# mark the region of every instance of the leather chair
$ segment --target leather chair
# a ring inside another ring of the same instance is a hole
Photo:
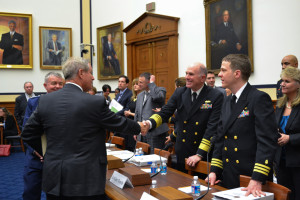
[[[170,167],[171,167],[171,153],[169,151],[163,150],[156,148],[154,148],[154,154],[159,155],[165,158],[167,158],[167,166]]]
[[[121,137],[115,136],[111,136],[111,143],[114,144],[119,145],[121,148],[122,149],[124,150],[125,148],[125,139]]]
[[[146,143],[138,141],[137,140],[136,147],[137,148],[142,148],[142,150],[145,154],[149,154],[150,152],[150,145]]]
[[[7,136],[6,135],[5,140],[12,144],[11,147],[12,148],[22,147],[21,148],[24,153],[25,151],[24,146],[21,136],[21,132],[16,119],[14,115],[13,114],[14,120],[16,124],[18,135],[12,136]],[[19,145],[14,145],[14,143],[12,142],[17,141],[19,142]]]
[[[185,164],[185,168],[188,172],[189,175],[193,175],[195,173],[193,172],[197,172],[200,173],[205,174],[207,175],[209,171],[208,171],[207,167],[207,163],[209,166],[209,170],[211,166],[210,162],[203,161],[199,161],[196,165],[195,167],[192,167],[186,164],[186,161]],[[185,162],[187,159],[186,157]]]

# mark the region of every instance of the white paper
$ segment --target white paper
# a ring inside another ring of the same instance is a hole
[[[143,192],[142,197],[141,196],[140,200],[160,200],[156,198],[149,194],[145,192]]]
[[[106,142],[106,147],[115,147],[115,144],[107,143]]]
[[[109,108],[110,110],[116,113],[124,108],[123,107],[119,102],[118,102],[114,99],[113,98],[109,106]]]
[[[243,187],[238,187],[240,188],[236,188],[219,192],[213,193],[211,194],[214,195],[216,197],[220,197],[226,199],[234,199],[239,200],[237,199],[250,200],[262,199],[265,200],[272,200],[274,199],[274,195],[273,193],[265,192],[263,192],[267,194],[265,195],[267,196],[255,197],[251,194],[248,196],[247,197],[245,196],[246,192],[241,190]],[[217,199],[219,198],[214,198]]]
[[[191,186],[187,186],[185,187],[181,187],[177,189],[185,193],[192,193],[191,188]],[[203,185],[200,186],[200,191],[202,192],[203,191],[207,191],[207,187]],[[211,190],[211,188],[208,189]]]
[[[128,178],[129,177],[127,177],[120,173],[116,171],[114,171],[114,172],[111,178],[110,177],[110,182],[113,183],[113,184],[121,189],[123,189],[124,185],[126,184],[130,186],[132,189],[133,187],[133,186],[131,182]]]
[[[131,159],[131,161],[132,163],[138,166],[142,166],[151,165],[154,160],[157,164],[160,164],[160,156],[159,156],[155,154],[149,154],[151,155],[135,156]],[[167,159],[163,157],[161,157],[161,161],[163,162],[163,161],[167,162]]]
[[[150,168],[146,168],[144,169],[140,169],[143,171],[147,173],[151,173],[151,169]]]

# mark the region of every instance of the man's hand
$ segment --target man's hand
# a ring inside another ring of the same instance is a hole
[[[267,196],[266,195],[265,193],[261,191],[262,189],[262,183],[258,181],[254,180],[250,180],[250,183],[249,181],[248,187],[242,189],[242,191],[247,191],[245,195],[245,196],[249,196],[247,195],[251,194],[255,197],[261,197],[261,195]]]
[[[124,115],[127,117],[129,117],[131,113],[128,109],[127,111],[124,111]]]
[[[156,82],[155,81],[155,76],[153,75],[151,75],[150,79],[150,83]]]
[[[202,157],[201,157],[197,155],[192,155],[194,156],[190,156],[187,160],[186,162],[187,164],[188,165],[192,167],[194,167],[200,160],[201,162]]]
[[[161,108],[154,108],[156,109],[152,109],[152,111],[156,112],[160,112],[161,110]]]
[[[226,40],[221,40],[221,44],[226,44]]]
[[[236,48],[239,52],[241,50],[242,46],[241,44],[237,43],[236,46]]]
[[[20,51],[22,51],[23,47],[20,45],[12,45],[12,47],[18,49]]]
[[[288,135],[281,133],[280,132],[281,136],[278,140],[278,144],[281,146],[282,146],[286,145],[289,141],[289,135]]]
[[[146,135],[148,132],[150,128],[150,124],[148,122],[144,121],[142,122],[138,122],[141,128],[141,133],[143,136],[147,136]]]
[[[136,142],[137,140],[137,135],[134,135],[133,137]]]
[[[166,139],[165,144],[167,144],[171,141],[171,137],[169,136],[167,136]]]
[[[42,162],[44,161],[42,156],[36,151],[34,149],[33,154],[39,158],[41,163]]]
[[[215,173],[213,172],[211,172],[205,180],[207,184],[209,179],[209,181],[210,185],[214,185],[219,183],[220,181],[221,180],[217,180],[217,177]]]

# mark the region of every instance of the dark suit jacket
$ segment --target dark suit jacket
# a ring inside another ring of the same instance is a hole
[[[48,51],[51,49],[51,50],[55,50],[52,39],[51,41],[48,42],[47,46],[47,50],[49,53],[50,63],[48,64],[55,65],[59,65],[61,64],[61,60],[62,52],[58,53],[57,55],[53,52]],[[57,47],[57,51],[60,50],[62,50],[62,46],[61,43],[57,42],[56,41]]]
[[[25,94],[26,93],[22,94],[16,98],[15,103],[15,107],[14,114],[18,123],[18,124],[21,130],[23,123],[23,121],[24,117],[27,104],[27,100]]]
[[[136,134],[140,133],[140,126],[135,122],[126,118],[118,116],[114,113],[110,111],[103,96],[90,95],[81,91],[77,86],[70,84],[66,84],[63,89],[41,96],[37,108],[28,120],[22,132],[22,139],[35,149],[36,141],[40,141],[41,134],[45,132],[47,140],[47,149],[44,157],[43,178],[43,189],[46,193],[58,196],[91,196],[104,194],[106,178],[106,167],[107,163],[105,142],[106,134],[105,129],[113,131],[121,131],[125,133]]]
[[[123,109],[121,111],[117,112],[117,115],[124,116],[124,111],[129,109],[129,104],[131,100],[132,95],[132,91],[131,90],[127,88],[126,90],[119,101],[120,104],[123,105]],[[115,98],[116,101],[120,95],[120,93],[118,93]]]
[[[177,109],[176,119],[177,117],[176,128],[176,134],[175,132],[171,135],[172,139],[176,138],[175,148],[178,159],[181,163],[184,163],[184,159],[192,155],[198,154],[206,158],[206,154],[210,147],[210,140],[212,136],[216,135],[217,131],[217,126],[219,119],[222,104],[224,96],[218,91],[205,85],[197,98],[196,102],[192,104],[191,99],[191,89],[184,87],[177,88],[167,103],[159,113],[152,115],[150,119],[154,128],[157,127],[163,123],[168,121],[175,111]]]
[[[269,177],[272,168],[275,150],[276,150],[277,130],[273,106],[269,95],[254,88],[248,83],[234,107],[235,108],[231,109],[231,95],[225,98],[218,127],[218,133],[212,160],[211,165],[211,171],[220,175],[223,168],[223,183],[225,187],[230,188],[239,187],[239,175],[245,175],[252,176],[252,179],[263,182]]]
[[[10,33],[9,31],[8,33],[2,34],[0,46],[0,48],[4,49],[3,55],[3,59],[2,63],[5,64],[23,64],[23,62],[22,51],[20,51],[17,49],[12,47],[12,45],[17,45],[24,46],[23,35],[19,34],[20,33],[15,32],[12,39],[11,40]]]
[[[289,142],[285,145],[286,157],[285,155],[286,161],[286,166],[289,167],[300,167],[300,161],[299,157],[300,153],[300,105],[296,105],[298,106],[293,107],[287,123],[285,129],[286,133],[290,136]],[[285,108],[285,106],[281,108],[278,108],[277,106],[275,116],[276,114],[276,119],[278,127],[279,127],[280,121]],[[277,147],[278,149],[276,153],[276,161],[275,159],[276,164],[279,164],[280,160],[282,147]]]

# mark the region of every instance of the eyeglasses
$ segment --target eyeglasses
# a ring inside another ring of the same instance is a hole
[[[280,64],[283,66],[284,65],[290,65],[290,63],[289,62],[285,62]]]

